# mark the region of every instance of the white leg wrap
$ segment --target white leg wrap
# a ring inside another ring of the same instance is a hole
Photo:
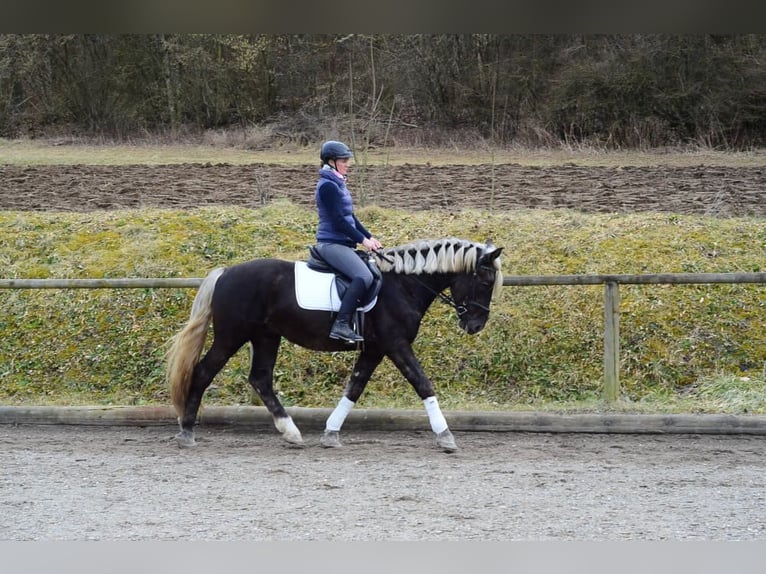
[[[348,399],[347,397],[343,396],[336,407],[328,418],[326,424],[326,430],[333,431],[340,431],[341,427],[350,411],[354,408],[355,403]]]
[[[442,413],[435,396],[431,396],[423,401],[429,420],[431,427],[434,433],[439,434],[448,428],[446,420]]]

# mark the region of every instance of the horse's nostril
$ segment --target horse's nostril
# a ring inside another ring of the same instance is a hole
[[[475,334],[479,332],[483,329],[485,323],[481,322],[476,322],[478,323],[474,323],[470,324],[466,330],[470,335]]]

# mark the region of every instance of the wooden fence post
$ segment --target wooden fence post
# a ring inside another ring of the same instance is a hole
[[[606,402],[615,402],[619,395],[619,307],[620,303],[619,290],[619,284],[615,281],[606,281],[605,285],[604,310],[604,381],[603,396]]]

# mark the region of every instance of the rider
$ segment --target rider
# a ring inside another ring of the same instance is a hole
[[[362,336],[355,333],[350,324],[351,317],[366,292],[373,282],[373,276],[371,271],[355,252],[358,243],[370,250],[380,250],[382,245],[361,223],[354,214],[352,198],[346,184],[350,161],[354,154],[347,145],[339,141],[329,140],[322,145],[320,152],[321,165],[315,195],[319,218],[319,222],[316,237],[317,242],[316,249],[328,264],[349,278],[350,283],[343,296],[338,314],[329,334],[330,338],[344,340],[350,343],[360,342],[364,340]]]

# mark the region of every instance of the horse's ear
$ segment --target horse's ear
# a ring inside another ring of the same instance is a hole
[[[487,244],[490,249],[483,254],[480,259],[480,265],[485,265],[489,266],[495,260],[499,257],[503,250],[503,247],[495,248],[491,244]]]

